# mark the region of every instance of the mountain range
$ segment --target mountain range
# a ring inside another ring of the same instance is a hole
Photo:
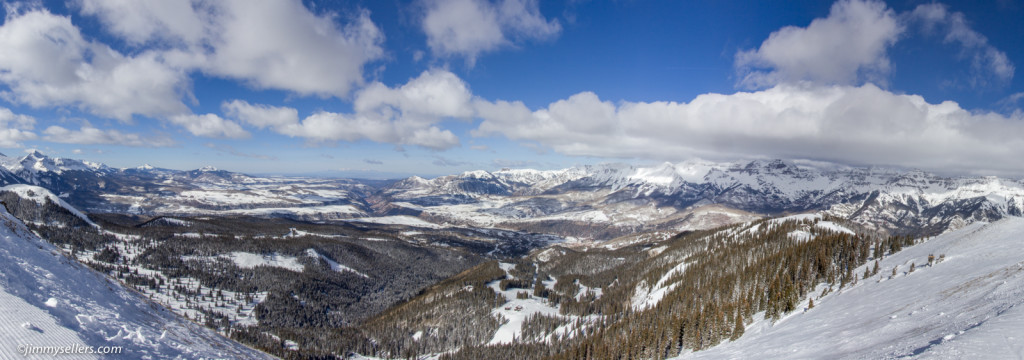
[[[131,213],[147,215],[188,215],[205,214],[283,217],[307,221],[357,221],[427,225],[509,229],[551,234],[583,241],[603,241],[643,234],[665,236],[683,231],[703,229],[769,216],[818,211],[848,219],[867,228],[895,234],[936,234],[962,227],[974,221],[990,221],[1024,213],[1024,181],[994,177],[946,177],[915,170],[799,164],[779,159],[723,163],[697,161],[642,167],[620,164],[601,164],[557,170],[504,169],[497,171],[473,171],[430,179],[415,177],[391,181],[296,177],[259,177],[207,167],[193,170],[169,170],[146,165],[134,168],[114,168],[94,162],[50,157],[36,151],[21,157],[0,156],[0,182],[7,184],[25,183],[45,187],[78,208],[88,213]]]

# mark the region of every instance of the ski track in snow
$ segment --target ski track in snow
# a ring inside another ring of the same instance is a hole
[[[921,358],[956,359],[1024,359],[1024,247],[1020,237],[1024,232],[1024,218],[1011,217],[991,224],[977,223],[907,248],[880,261],[880,274],[818,299],[820,291],[812,294],[816,306],[812,309],[788,314],[775,324],[762,320],[748,326],[746,334],[736,341],[725,343],[707,350],[684,354],[680,358],[721,359],[753,358],[764,359],[870,358],[875,359]],[[927,265],[928,254],[946,254],[945,260],[932,266]],[[854,272],[861,275],[873,261]],[[897,275],[890,279],[891,270],[898,265]],[[912,263],[917,267],[913,273],[908,272]],[[807,309],[806,298],[801,308]]]

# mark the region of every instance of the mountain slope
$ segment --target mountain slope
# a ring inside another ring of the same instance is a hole
[[[259,177],[208,168],[186,171],[159,169],[148,166],[120,169],[86,161],[46,157],[37,151],[19,158],[0,156],[0,183],[32,183],[47,188],[77,208],[91,213],[104,212],[155,215],[244,215],[287,218],[304,221],[329,221],[397,215],[414,216],[439,226],[486,227],[551,234],[588,241],[603,241],[624,236],[657,232],[661,234],[704,229],[771,216],[822,210],[872,229],[895,234],[937,234],[978,221],[994,221],[1007,216],[1024,216],[1024,181],[991,177],[944,177],[922,172],[880,168],[856,168],[833,165],[805,165],[779,160],[761,160],[726,163],[697,161],[642,167],[620,164],[589,165],[559,170],[504,169],[495,172],[473,171],[430,179],[415,177],[393,182],[370,182],[348,179]]]
[[[871,229],[898,234],[936,234],[977,221],[991,221],[1024,214],[1024,181],[991,177],[944,177],[922,172],[891,169],[806,166],[780,160],[716,163],[696,161],[647,167],[607,164],[541,172],[530,170],[477,171],[431,179],[410,178],[381,190],[382,199],[374,208],[397,214],[414,214],[436,222],[475,226],[497,226],[598,240],[651,231],[680,231],[701,229],[750,220],[745,214],[773,216],[812,211],[822,211],[854,221]],[[717,221],[690,218],[689,213],[708,205],[735,210],[730,216]]]
[[[977,223],[908,248],[881,261],[881,275],[862,281],[858,285],[816,300],[814,308],[789,316],[771,326],[765,323],[753,324],[739,340],[687,355],[682,358],[714,359],[719,358],[897,358],[910,357],[933,358],[1024,358],[1024,250],[1021,246],[1020,234],[1024,232],[1024,219],[1012,217],[990,224]],[[927,266],[928,254],[945,254],[945,259],[932,266]],[[897,275],[890,279],[892,267],[897,267]],[[911,264],[917,265],[915,272],[909,272]]]
[[[105,347],[121,347],[119,356],[134,358],[196,358],[200,357],[269,358],[268,356],[227,339],[211,331],[178,317],[96,272],[64,256],[53,246],[38,238],[4,208],[0,206],[0,314],[0,359],[21,357],[19,345],[50,346],[92,346],[96,351],[111,350]],[[78,354],[79,358],[96,358],[95,354]]]

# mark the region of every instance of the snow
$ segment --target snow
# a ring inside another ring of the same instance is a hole
[[[558,308],[551,306],[545,298],[536,297],[532,295],[532,289],[509,288],[508,290],[502,291],[499,286],[500,281],[495,281],[487,284],[491,289],[505,298],[507,302],[493,309],[491,314],[507,321],[498,328],[488,345],[508,344],[521,339],[522,325],[530,315],[539,314],[571,320],[581,319],[577,316],[567,315],[561,315]],[[499,263],[500,268],[507,272],[514,268],[515,264],[505,263]],[[570,335],[571,329],[560,327],[556,333]],[[531,295],[526,299],[517,299],[518,292],[526,292]],[[600,317],[592,314],[585,319],[593,321]],[[554,287],[554,281],[551,281],[551,286]],[[600,289],[594,289],[599,293]],[[548,281],[542,282],[547,285]]]
[[[400,225],[425,228],[442,228],[439,225],[422,220],[422,219],[410,216],[398,215],[399,216],[367,217],[347,220],[354,222],[361,222],[394,225]]]
[[[815,308],[800,312],[794,312],[775,324],[763,320],[749,327],[742,338],[707,350],[684,354],[682,358],[739,358],[780,359],[803,358],[974,358],[997,359],[1024,357],[1024,317],[1024,301],[1024,250],[1019,239],[1024,230],[1024,219],[1013,217],[989,224],[976,223],[907,248],[880,261],[881,273],[856,285],[814,300]],[[946,254],[945,260],[932,266],[927,265],[928,254]],[[891,269],[897,266],[898,274],[890,279]],[[915,272],[908,272],[912,263],[916,265]]]
[[[352,272],[364,278],[368,278],[368,275],[362,273],[356,270],[346,266],[338,263],[328,257],[318,253],[315,249],[307,249],[307,254],[311,257],[324,259],[329,265],[333,271],[340,272],[347,271]]]
[[[121,347],[121,356],[128,358],[271,358],[266,355],[231,341],[210,330],[185,320],[142,298],[136,292],[130,291],[110,279],[67,258],[54,247],[34,235],[4,209],[0,206],[0,315],[0,359],[24,358],[19,351],[19,345],[92,347],[96,349],[112,346]],[[88,359],[101,357],[93,354],[76,354],[66,357]]]
[[[16,193],[23,198],[30,199],[41,205],[45,204],[46,200],[48,199],[55,204],[66,209],[74,215],[80,218],[94,227],[99,227],[94,223],[85,215],[48,190],[44,188],[37,186],[21,184],[14,184],[0,187],[0,191],[8,191]]]
[[[678,285],[674,283],[666,286],[666,282],[674,276],[683,272],[688,266],[690,262],[683,261],[665,273],[652,288],[645,282],[641,282],[634,291],[634,294],[631,300],[632,307],[637,311],[654,307],[663,299],[666,294],[674,289]]]
[[[226,255],[220,255],[229,259],[241,268],[254,268],[260,266],[265,266],[278,267],[297,272],[303,272],[304,266],[298,262],[298,257],[281,255],[277,253],[266,255],[257,254],[245,252],[233,252]]]
[[[819,228],[828,230],[839,233],[855,234],[853,231],[833,222],[829,221],[820,221],[814,226]]]
[[[361,216],[366,214],[363,211],[351,205],[326,205],[322,206],[298,207],[282,207],[249,209],[235,209],[222,212],[226,214],[267,216],[272,215],[314,215],[326,213],[333,213],[342,214],[348,216]],[[202,213],[211,213],[211,211],[195,210],[195,212]]]

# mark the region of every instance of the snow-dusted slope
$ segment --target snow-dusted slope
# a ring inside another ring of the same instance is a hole
[[[30,199],[42,206],[47,200],[67,210],[72,214],[80,218],[87,223],[95,227],[97,225],[91,221],[88,217],[72,206],[48,190],[38,186],[22,184],[14,184],[0,187],[0,192],[8,191],[13,192],[26,199]]]
[[[862,359],[904,358],[981,359],[1024,359],[1024,240],[1024,218],[1010,217],[990,224],[979,222],[908,248],[881,261],[881,274],[836,293],[814,299],[815,308],[790,315],[771,325],[763,321],[751,325],[740,339],[703,351],[684,355],[683,358],[732,359],[742,358],[779,359],[853,358]],[[945,260],[932,266],[926,266],[929,254],[945,255]],[[893,267],[898,267],[896,276],[890,278]],[[909,272],[912,263],[916,265],[915,272]]]
[[[126,358],[270,358],[264,354],[238,344],[200,326],[184,320],[101,275],[60,254],[57,249],[32,234],[22,223],[0,206],[0,315],[0,359],[23,358],[21,351],[27,346],[91,347],[96,351],[110,351],[114,347],[120,347],[119,353],[108,357]],[[93,354],[74,354],[68,358],[107,358]]]
[[[676,164],[666,163],[649,167],[639,167],[622,164],[604,164],[549,171],[524,170],[476,171],[430,179],[414,177],[401,181],[381,191],[389,205],[375,207],[391,214],[419,214],[439,222],[476,226],[509,226],[541,231],[558,227],[553,221],[594,227],[609,226],[620,230],[597,232],[597,236],[663,230],[679,231],[704,228],[687,219],[691,211],[702,206],[715,205],[756,214],[772,215],[813,211],[823,211],[852,220],[871,229],[901,233],[940,233],[978,221],[994,221],[1006,216],[1024,216],[1024,181],[992,177],[944,177],[917,171],[877,168],[854,168],[838,166],[807,166],[781,160],[717,163],[696,160]],[[542,227],[522,222],[547,221]],[[596,237],[584,234],[583,239]]]

